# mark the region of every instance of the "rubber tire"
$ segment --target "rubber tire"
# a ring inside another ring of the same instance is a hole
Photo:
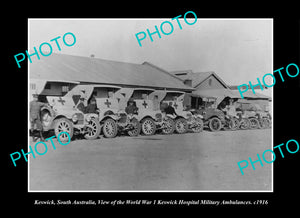
[[[144,118],[141,122],[141,132],[145,135],[149,136],[150,135],[154,135],[156,131],[156,125],[153,119],[151,118]],[[145,128],[147,124],[150,124],[152,126],[152,130],[150,131],[146,131]]]
[[[202,132],[204,127],[204,123],[202,119],[200,118],[195,118],[196,121],[199,126],[200,124],[200,127],[195,128],[191,128],[192,132],[197,133]]]
[[[250,124],[250,129],[258,129],[260,127],[259,120],[256,118],[249,118]],[[251,123],[253,122],[257,123],[254,125]]]
[[[84,135],[85,139],[89,140],[93,140],[97,139],[101,131],[101,127],[98,119],[93,117],[93,119],[92,117],[89,123],[90,125],[94,126],[95,132],[91,137],[89,134],[89,132],[85,133]]]
[[[234,118],[231,118],[229,122],[231,122],[233,124],[230,128],[230,130],[234,131],[238,129],[239,125],[239,122],[237,118],[233,117]]]
[[[210,119],[208,124],[210,131],[214,132],[219,131],[220,131],[222,127],[222,123],[220,119],[216,117],[214,117]],[[214,129],[213,124],[213,122],[218,122],[218,128]]]
[[[106,138],[112,138],[116,137],[116,136],[118,132],[117,124],[116,121],[110,118],[108,118],[104,121],[102,129],[103,133]],[[108,126],[106,125],[112,125],[112,132],[111,134],[108,132],[106,127]]]
[[[182,134],[186,133],[188,129],[188,125],[187,121],[183,118],[179,118],[175,120],[175,130],[178,134]],[[178,124],[180,125],[181,122],[184,126],[184,128],[182,130],[178,128]]]
[[[271,119],[267,118],[266,119],[267,123],[267,127],[265,128],[271,128],[272,126]]]
[[[73,136],[74,132],[74,130],[73,123],[69,120],[66,118],[60,118],[54,121],[54,129],[55,135],[59,142],[64,142],[62,143],[69,141],[69,137],[62,137],[67,134],[61,134],[59,138],[60,139],[58,139],[58,135],[62,132],[66,132],[70,135],[70,141]]]
[[[172,134],[174,133],[175,129],[175,123],[173,119],[169,117],[167,117],[164,122],[169,122],[169,124],[170,128],[166,129],[164,129],[166,128],[162,129],[162,133],[167,135]]]
[[[239,128],[243,130],[245,130],[249,129],[251,124],[248,118],[242,118],[241,122],[240,120]],[[243,124],[244,126],[242,126]],[[244,124],[245,122],[245,125]]]

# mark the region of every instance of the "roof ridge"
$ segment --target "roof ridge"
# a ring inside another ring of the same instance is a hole
[[[182,82],[185,80],[181,79],[178,77],[170,73],[162,68],[159,67],[149,62],[146,61],[141,64],[144,65],[146,64],[149,65],[149,66],[157,69],[165,73],[174,78],[176,78],[176,79],[181,81]]]
[[[150,63],[146,62],[142,64],[123,62],[98,58],[73,55],[58,53],[54,53],[53,55],[44,59],[44,61],[37,62],[31,65],[29,69],[30,71],[30,78],[37,78],[59,80],[69,80],[84,83],[97,83],[118,84],[140,86],[154,87],[160,89],[178,89],[191,91],[195,89],[184,84],[182,80],[171,74],[167,71]]]
[[[126,64],[140,65],[142,64],[128,62],[116,60],[105,59],[103,58],[93,57],[85,56],[77,55],[69,54],[65,54],[53,52],[51,55],[53,54],[56,55],[70,56],[80,58],[84,58],[94,60],[94,59],[97,60],[105,61],[110,62],[116,62]]]

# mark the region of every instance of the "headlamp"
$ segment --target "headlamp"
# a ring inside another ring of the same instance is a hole
[[[78,120],[78,117],[75,113],[72,117],[72,120],[75,124]]]

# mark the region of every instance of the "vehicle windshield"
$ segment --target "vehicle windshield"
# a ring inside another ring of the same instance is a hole
[[[141,90],[135,90],[132,95],[131,97],[134,99],[139,100],[144,100],[148,99],[148,95],[153,91]]]
[[[200,109],[212,108],[216,108],[216,99],[214,98],[203,98],[201,103],[200,105]]]

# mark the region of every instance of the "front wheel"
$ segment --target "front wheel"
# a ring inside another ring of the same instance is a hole
[[[251,118],[249,119],[250,123],[250,129],[258,129],[260,127],[259,122],[260,121],[256,118]]]
[[[250,127],[250,123],[249,119],[245,118],[242,118],[242,120],[240,122],[239,128],[243,130],[249,129]]]
[[[272,127],[271,120],[272,119],[266,118],[265,117],[266,121],[266,128],[271,128]]]
[[[98,138],[99,134],[100,134],[101,128],[99,121],[97,118],[91,118],[91,119],[88,124],[86,133],[85,133],[84,137],[89,140],[93,140]]]
[[[144,135],[152,135],[154,134],[156,130],[156,126],[154,120],[151,118],[144,118],[141,123],[141,130]]]
[[[265,118],[261,118],[260,121],[260,127],[264,129],[269,127],[269,119],[264,117]]]
[[[117,133],[117,126],[116,121],[110,118],[109,118],[105,120],[103,124],[103,133],[106,138],[112,138],[116,137]]]
[[[183,118],[178,118],[175,122],[175,129],[177,133],[182,134],[187,132],[188,126],[187,121]]]
[[[199,118],[195,118],[195,127],[191,128],[191,129],[194,133],[198,133],[203,131],[204,124],[202,119],[198,117]]]
[[[54,127],[54,131],[57,138],[60,142],[66,142],[70,140],[73,136],[74,130],[73,125],[71,121],[65,118],[60,118],[56,120],[55,119]],[[65,133],[61,133],[63,132],[67,132]],[[68,135],[66,134],[67,133],[68,133]]]
[[[237,118],[234,117],[230,119],[229,124],[229,129],[232,130],[237,130],[239,126],[239,122]]]
[[[222,127],[222,123],[220,119],[216,117],[214,117],[209,120],[209,124],[207,125],[209,125],[209,129],[214,132],[216,131],[220,131],[220,130]]]

